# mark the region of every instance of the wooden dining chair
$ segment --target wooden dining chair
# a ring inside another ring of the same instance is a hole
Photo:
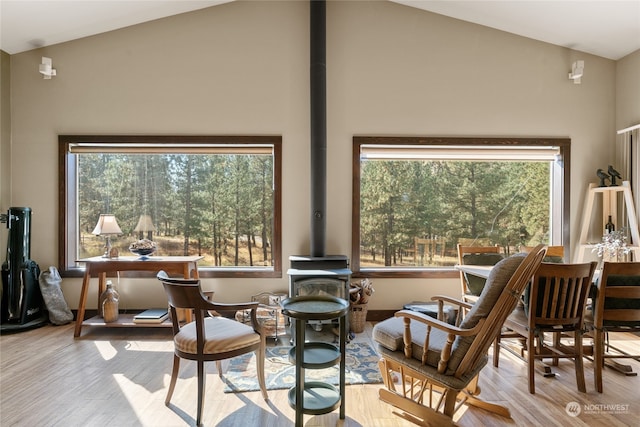
[[[495,367],[499,367],[499,348],[497,348],[502,338],[509,338],[520,337],[519,351],[518,352],[521,357],[526,353],[526,339],[519,334],[510,331],[507,327],[503,327],[503,330],[501,334],[497,339],[495,346],[497,349],[493,355],[493,363]],[[559,245],[553,246],[546,246],[547,251],[543,261],[547,263],[564,263],[564,246]],[[526,287],[523,296],[522,296],[525,312],[528,310],[528,304],[530,287]],[[531,246],[520,246],[520,252],[528,253],[535,248]],[[549,368],[544,367],[546,377],[554,375]]]
[[[501,247],[497,245],[493,246],[467,246],[457,243],[458,263],[462,265],[495,265],[505,257],[501,252]],[[486,283],[487,279],[460,271],[462,301],[472,303],[476,302]]]
[[[256,352],[257,373],[259,385],[264,399],[268,400],[265,382],[264,367],[266,339],[255,313],[260,303],[252,302],[233,304],[213,303],[202,293],[199,279],[170,278],[164,271],[160,271],[156,276],[163,285],[168,299],[173,327],[174,343],[174,353],[172,374],[165,404],[169,405],[177,381],[181,358],[196,361],[197,365],[198,388],[196,425],[201,425],[206,375],[203,362],[215,361],[219,376],[222,377],[221,360],[227,359],[250,352]],[[232,312],[238,310],[250,310],[252,326],[221,316],[210,316],[211,312]],[[178,319],[178,309],[193,310],[194,320],[182,325]]]
[[[593,337],[594,347],[594,375],[595,387],[599,394],[603,392],[602,373],[605,359],[633,358],[640,361],[640,351],[634,354],[630,354],[610,348],[610,351],[606,351],[606,339],[608,332],[631,332],[640,333],[640,262],[604,262],[601,276],[597,283],[593,303],[593,309],[586,312],[585,321],[588,331],[586,335]]]
[[[483,292],[458,327],[422,313],[408,310],[398,311],[395,316],[374,325],[373,336],[381,356],[379,365],[385,387],[378,392],[380,399],[402,410],[401,416],[419,425],[453,425],[452,415],[465,403],[476,406],[509,418],[511,413],[506,407],[484,401],[479,398],[478,376],[488,360],[487,352],[500,330],[501,325],[517,304],[525,287],[541,263],[546,249],[542,245],[529,254],[517,254],[501,261],[492,269]],[[463,306],[469,303],[450,298],[435,296],[432,300]]]
[[[585,307],[597,262],[574,264],[542,263],[530,285],[528,307],[525,311],[525,305],[518,306],[505,320],[504,327],[512,333],[512,337],[522,337],[526,339],[529,392],[535,394],[535,361],[551,357],[555,366],[560,358],[570,358],[574,360],[578,390],[586,393],[584,376],[582,336],[583,335]],[[498,362],[501,341],[505,336],[504,332],[494,346],[494,365]],[[573,345],[569,346],[562,342],[562,334],[573,333]],[[544,333],[549,333],[553,339],[550,344],[545,341]]]
[[[565,250],[564,246],[558,245],[548,245],[547,248],[547,252],[545,258],[542,262],[550,262],[561,263],[565,262]],[[532,246],[521,246],[520,251],[527,253],[535,247]]]

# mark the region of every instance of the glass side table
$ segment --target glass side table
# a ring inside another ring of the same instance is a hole
[[[287,296],[286,292],[265,292],[251,296],[251,301],[261,304],[257,310],[257,318],[259,323],[264,329],[266,337],[274,339],[277,343],[279,337],[287,334],[287,320],[282,312],[281,303]],[[250,310],[236,311],[235,319],[246,324],[250,324]]]

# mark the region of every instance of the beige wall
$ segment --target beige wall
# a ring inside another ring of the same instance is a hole
[[[10,55],[3,51],[0,51],[0,212],[4,212],[9,208],[10,182],[10,161],[11,120],[10,99],[10,90],[11,86],[10,71]],[[5,239],[0,239],[3,241],[0,245],[4,252],[6,245]]]
[[[620,59],[616,64],[616,129],[621,129],[640,124],[640,49]]]
[[[6,213],[10,205],[10,193],[11,171],[10,164],[11,153],[10,149],[11,133],[11,119],[10,98],[11,88],[10,67],[11,59],[10,55],[3,51],[0,51],[0,213]],[[0,233],[0,257],[4,262],[7,246],[7,238],[6,234]],[[0,224],[0,230],[6,229],[5,224]],[[0,289],[0,296],[3,294]]]
[[[11,204],[34,208],[32,256],[43,268],[57,263],[57,134],[279,134],[283,135],[283,256],[286,273],[289,255],[309,253],[309,187],[308,4],[304,2],[236,2],[11,56],[13,162]],[[351,139],[353,135],[527,136],[571,137],[572,141],[572,234],[576,234],[585,191],[598,169],[614,158],[608,144],[615,140],[616,62],[387,2],[327,2],[328,183],[327,212],[327,253],[351,255]],[[369,309],[394,309],[411,300],[426,299],[436,293],[458,293],[458,280],[375,280]],[[206,279],[202,286],[216,291],[219,300],[243,299],[262,290],[287,289],[287,275],[280,279]],[[119,290],[131,308],[162,303],[164,294],[153,280],[138,280],[135,287],[122,282]],[[52,57],[59,76],[45,82],[36,71],[42,55]],[[585,59],[585,75],[581,85],[574,85],[566,78],[573,60]],[[76,308],[80,279],[64,279],[63,288],[71,307]]]

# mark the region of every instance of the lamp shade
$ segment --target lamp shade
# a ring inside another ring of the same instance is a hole
[[[135,228],[134,229],[135,232],[151,232],[156,231],[156,230],[155,226],[154,226],[150,215],[142,214],[144,215],[141,215],[137,224]]]
[[[115,215],[111,214],[101,214],[97,224],[91,234],[98,235],[104,235],[123,234],[116,220]]]

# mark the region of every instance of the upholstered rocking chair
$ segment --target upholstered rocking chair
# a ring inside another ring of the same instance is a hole
[[[385,387],[379,390],[380,399],[403,411],[399,415],[419,425],[452,425],[455,412],[465,403],[480,407],[510,419],[509,408],[479,400],[478,375],[488,361],[487,351],[500,332],[503,322],[516,306],[525,288],[540,265],[547,249],[540,244],[528,254],[517,254],[501,261],[494,267],[478,300],[472,307],[467,303],[446,297],[433,297],[441,306],[446,303],[471,308],[458,327],[417,312],[403,310],[396,313],[394,317],[380,322],[374,327],[373,336],[381,356],[379,364]]]

